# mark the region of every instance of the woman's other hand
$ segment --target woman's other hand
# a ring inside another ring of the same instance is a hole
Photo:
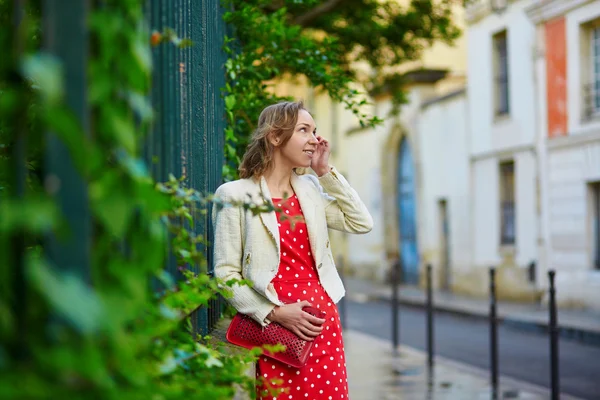
[[[321,136],[317,136],[316,138],[318,142],[316,149],[311,161],[311,167],[319,177],[325,174],[330,171],[329,162],[329,157],[331,152],[331,148],[328,141]]]
[[[324,324],[326,320],[318,318],[304,311],[303,308],[312,306],[310,302],[305,301],[275,307],[269,317],[272,322],[276,322],[293,332],[299,337],[304,340],[311,341],[316,337],[320,335],[323,329],[322,325]]]

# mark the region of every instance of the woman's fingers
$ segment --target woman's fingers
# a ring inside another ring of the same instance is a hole
[[[312,305],[309,301],[305,300],[298,303],[297,303],[301,310],[302,309],[305,307],[312,307]]]
[[[307,334],[312,334],[313,336],[317,336],[322,332],[323,328],[319,326],[314,325],[307,321],[304,321],[303,325],[302,326]]]
[[[300,328],[296,327],[293,331],[297,336],[303,340],[307,341],[311,341],[315,339],[309,335],[306,335]]]
[[[296,328],[301,332],[302,336],[298,336],[304,338],[304,340],[308,340],[305,338],[312,340],[321,334],[320,333],[320,332],[313,331],[309,326],[300,326]]]
[[[305,313],[309,315],[305,319],[313,325],[319,326],[323,325],[326,321],[325,319],[318,318],[308,313]]]
[[[307,301],[301,301],[303,302],[287,305],[280,308],[279,317],[282,320],[278,321],[295,333],[298,337],[304,340],[311,340],[321,334],[325,320],[314,316],[302,310],[305,307],[310,307],[311,303]]]

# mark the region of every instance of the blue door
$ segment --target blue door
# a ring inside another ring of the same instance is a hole
[[[417,242],[416,221],[416,216],[414,166],[410,146],[407,139],[403,139],[400,147],[398,165],[398,208],[400,239],[400,255],[402,262],[402,282],[410,284],[418,284],[418,270],[419,262]]]

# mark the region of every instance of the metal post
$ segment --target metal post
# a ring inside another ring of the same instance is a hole
[[[497,321],[496,298],[495,268],[491,266],[489,270],[490,278],[490,313],[489,317],[490,323],[490,345],[491,367],[491,382],[494,398],[496,397],[498,386],[498,354],[497,331]]]
[[[15,315],[17,332],[16,339],[17,343],[13,350],[16,358],[25,358],[27,346],[26,339],[28,314],[27,289],[25,274],[25,233],[20,229],[10,235],[10,262],[13,268],[12,288],[13,292],[11,306]],[[14,146],[12,152],[13,182],[13,196],[20,200],[25,197],[27,173],[27,148],[26,144],[27,130],[26,105],[21,101],[12,121],[15,125],[14,138]],[[12,68],[20,62],[25,46],[25,35],[22,26],[25,15],[25,0],[13,0],[13,28],[14,42]]]
[[[434,350],[433,337],[434,333],[433,320],[433,305],[432,282],[432,265],[428,263],[426,273],[427,271],[427,340],[428,360],[428,364],[429,368],[433,368],[433,354]]]
[[[90,259],[93,229],[89,204],[87,183],[75,163],[66,144],[54,134],[49,132],[46,138],[45,163],[45,187],[63,213],[69,229],[68,239],[59,238],[56,234],[49,234],[45,248],[48,258],[57,268],[70,273],[87,282],[91,281],[90,267],[91,263]],[[45,0],[42,2],[44,50],[54,55],[62,61],[66,85],[65,102],[71,112],[76,116],[82,127],[84,135],[91,135],[87,96],[88,86],[87,76],[89,45],[89,30],[86,24],[91,6],[91,0]]]
[[[551,269],[548,273],[550,285],[549,288],[549,312],[550,324],[549,328],[550,338],[551,375],[551,396],[552,400],[559,400],[559,359],[558,330],[555,291],[555,271]]]
[[[399,282],[401,265],[401,261],[399,259],[392,265],[392,332],[392,336],[393,350],[397,351],[400,342],[399,335],[399,317],[398,319],[399,307],[398,293],[399,291]]]

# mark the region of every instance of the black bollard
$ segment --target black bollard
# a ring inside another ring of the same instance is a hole
[[[346,330],[348,328],[346,324],[347,324],[347,310],[346,295],[340,301],[340,305],[339,309],[340,315],[340,321],[342,328],[342,330]],[[338,258],[337,268],[340,273],[341,280],[343,285],[345,286],[345,266],[343,256],[340,255]]]
[[[399,310],[399,301],[398,296],[399,288],[400,272],[401,264],[400,259],[392,264],[392,269],[391,273],[392,277],[392,335],[393,351],[396,352],[400,343],[399,334],[399,320],[398,316]]]
[[[490,313],[489,317],[490,323],[490,350],[491,372],[491,383],[494,399],[497,395],[498,385],[498,353],[497,330],[496,290],[495,273],[495,268],[491,266],[489,270],[490,278]]]
[[[550,323],[549,327],[550,339],[551,374],[551,396],[552,400],[559,400],[559,363],[558,330],[555,291],[555,271],[551,269],[548,273],[550,285],[549,288],[549,313]]]
[[[433,368],[433,356],[434,350],[433,337],[434,333],[433,320],[433,304],[432,281],[432,267],[429,263],[427,266],[427,340],[428,360],[428,364],[429,368]]]

